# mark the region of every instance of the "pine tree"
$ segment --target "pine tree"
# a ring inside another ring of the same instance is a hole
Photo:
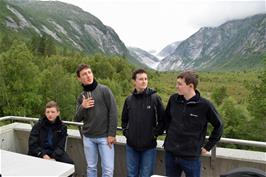
[[[248,109],[253,117],[252,121],[250,122],[250,126],[252,129],[253,139],[259,140],[262,141],[266,141],[266,130],[265,132],[266,126],[266,59],[265,57],[264,64],[264,69],[262,73],[258,76],[259,83],[257,85],[255,82],[251,83],[255,85],[251,85],[251,93],[248,99]]]

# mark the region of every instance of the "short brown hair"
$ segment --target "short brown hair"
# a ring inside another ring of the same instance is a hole
[[[199,78],[197,74],[193,71],[185,71],[181,73],[177,76],[177,80],[179,78],[184,79],[184,80],[187,85],[192,84],[194,85],[194,89],[196,89],[198,84],[198,78]]]
[[[56,111],[60,111],[59,105],[54,101],[50,101],[46,104],[45,109],[50,108],[56,107],[55,108],[58,110]]]
[[[88,65],[86,64],[79,64],[76,70],[76,73],[77,77],[80,77],[80,72],[84,69],[90,68],[88,69],[92,68]]]
[[[136,80],[136,75],[138,74],[142,74],[143,73],[147,74],[147,72],[143,69],[139,69],[135,70],[132,74],[132,79],[135,80]]]

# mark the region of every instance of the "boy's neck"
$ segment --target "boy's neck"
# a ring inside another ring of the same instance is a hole
[[[184,98],[187,100],[189,100],[196,95],[196,94],[195,90],[192,91],[186,94],[184,94]]]

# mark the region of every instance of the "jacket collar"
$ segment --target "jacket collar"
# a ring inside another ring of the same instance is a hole
[[[146,88],[143,92],[139,93],[138,93],[136,89],[133,90],[132,94],[136,96],[153,95],[152,94],[156,93],[156,91],[150,88]]]
[[[46,125],[51,126],[57,126],[61,124],[62,124],[62,122],[59,116],[56,118],[55,122],[51,123],[47,118],[45,115],[43,118],[41,118],[40,122],[41,120],[41,125],[44,126]]]
[[[177,101],[179,103],[193,104],[197,104],[199,102],[200,98],[200,92],[197,90],[195,91],[196,93],[197,94],[188,100],[185,99],[183,95],[179,95],[177,94],[176,102]]]

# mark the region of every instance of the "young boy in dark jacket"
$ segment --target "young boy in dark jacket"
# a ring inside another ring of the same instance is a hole
[[[223,129],[223,125],[219,115],[212,104],[207,100],[201,97],[199,92],[196,88],[198,83],[198,77],[193,71],[186,71],[177,76],[177,83],[176,87],[178,93],[172,95],[169,99],[166,109],[165,117],[166,125],[166,130],[167,134],[164,145],[165,151],[166,151],[165,156],[166,176],[175,177],[180,177],[183,170],[187,177],[200,177],[200,165],[199,156],[211,150],[214,145],[220,140]],[[212,123],[213,129],[209,138],[206,144],[204,144],[208,123]]]
[[[127,163],[127,169],[128,177],[149,177],[153,175],[153,171],[156,159],[156,139],[158,135],[162,134],[164,129],[163,120],[164,108],[160,98],[155,91],[147,87],[148,83],[148,79],[146,71],[142,69],[138,69],[133,73],[132,78],[134,80],[134,84],[135,88],[132,94],[126,98],[122,114],[122,123],[123,133],[127,139],[126,153]]]
[[[63,124],[59,117],[60,114],[59,107],[56,102],[52,101],[51,101],[46,104],[45,111],[45,117],[41,118],[33,127],[30,134],[29,141],[29,150],[28,154],[34,156],[49,160],[54,160],[66,163],[74,164],[72,160],[65,151],[65,146],[67,134],[67,129],[66,125]]]

